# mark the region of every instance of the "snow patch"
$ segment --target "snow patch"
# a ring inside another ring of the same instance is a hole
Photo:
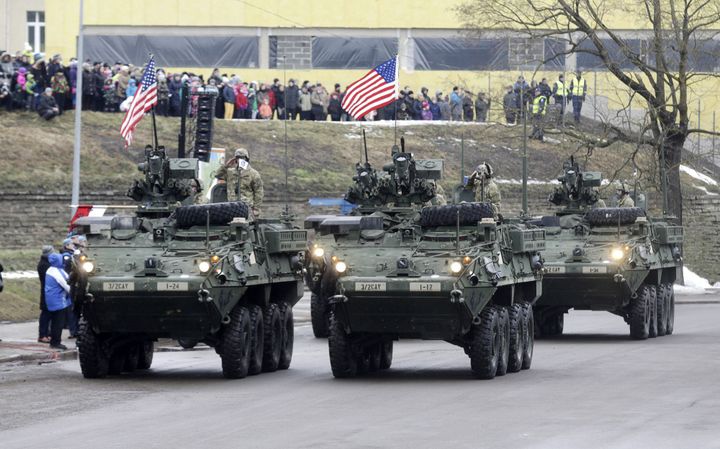
[[[495,122],[474,122],[454,121],[432,120],[397,120],[397,126],[400,127],[427,125],[432,126],[446,126],[450,125],[459,126],[482,126],[495,125]],[[395,127],[395,121],[391,120],[382,120],[380,121],[355,121],[323,122],[328,124],[344,126],[375,127]]]
[[[689,167],[684,165],[679,166],[680,171],[685,173],[690,176],[707,184],[714,186],[718,186],[718,182],[714,180],[708,176],[701,173]]]
[[[528,179],[528,185],[556,185],[561,183],[557,180],[551,180],[547,181],[534,179]],[[514,179],[495,179],[495,182],[499,184],[503,184],[522,185],[522,180]]]
[[[544,142],[554,144],[561,144],[561,141],[550,137],[544,137]]]
[[[703,192],[707,195],[712,196],[716,196],[719,194],[712,192],[708,191],[707,187],[699,186],[693,184],[692,186],[697,189]]]
[[[14,271],[10,272],[4,272],[2,275],[3,279],[24,279],[37,278],[38,276],[37,271]]]
[[[703,278],[686,267],[683,267],[683,271],[684,285],[674,285],[674,292],[687,295],[701,295],[709,293],[708,289],[713,288],[707,279]],[[720,282],[715,285],[719,286]]]
[[[360,135],[347,133],[347,134],[343,135],[348,139],[360,139],[363,137]]]

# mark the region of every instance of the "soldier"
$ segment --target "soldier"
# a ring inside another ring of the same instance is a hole
[[[235,151],[235,156],[219,169],[216,177],[219,181],[227,184],[227,189],[228,201],[243,201],[251,207],[254,215],[259,216],[259,209],[262,204],[264,193],[262,180],[260,174],[249,165],[249,153],[245,148],[240,148]]]
[[[435,205],[446,205],[447,203],[444,190],[441,185],[437,182],[433,182],[435,186],[435,194],[434,198],[430,201],[430,204]]]
[[[492,180],[493,174],[493,169],[488,163],[484,162],[478,166],[468,180],[468,187],[474,188],[475,194],[475,201],[478,202],[484,201],[492,204],[493,211],[496,216],[500,213],[501,197],[500,191],[496,183]]]
[[[635,207],[634,200],[630,197],[628,188],[624,182],[617,181],[616,184],[617,199],[618,197],[617,207]]]

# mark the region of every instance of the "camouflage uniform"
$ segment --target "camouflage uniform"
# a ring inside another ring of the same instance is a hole
[[[235,165],[230,167],[222,166],[216,175],[217,178],[226,181],[228,188],[228,201],[236,201],[240,200],[246,202],[252,209],[258,209],[262,204],[264,194],[263,183],[260,175],[254,168],[240,169]]]
[[[500,212],[501,200],[501,196],[500,191],[496,183],[491,179],[486,179],[484,183],[484,201],[492,204],[494,214],[496,215]],[[475,198],[476,202],[482,201],[482,192],[483,188],[481,182],[475,182]]]
[[[631,198],[629,194],[625,193],[624,195],[619,198],[618,202],[617,207],[635,207],[634,200]]]
[[[430,202],[430,204],[435,205],[446,205],[447,203],[444,190],[440,184],[439,183],[435,183],[435,196]]]

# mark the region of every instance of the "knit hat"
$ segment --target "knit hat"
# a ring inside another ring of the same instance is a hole
[[[52,253],[54,250],[53,246],[49,245],[45,245],[43,246],[42,247],[42,255],[45,256],[46,256]]]

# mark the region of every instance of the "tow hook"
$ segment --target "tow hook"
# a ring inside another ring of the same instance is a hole
[[[465,300],[462,296],[462,291],[458,290],[459,289],[455,289],[450,292],[450,302],[453,303],[464,303]]]
[[[198,301],[202,303],[203,302],[212,302],[213,300],[214,299],[210,296],[210,292],[208,290],[204,289],[200,289],[198,292]]]
[[[344,303],[348,301],[347,297],[343,295],[334,295],[329,298],[328,302],[331,304]]]
[[[619,274],[615,274],[613,277],[614,282],[619,283],[621,283],[625,281],[625,279],[623,275]]]

